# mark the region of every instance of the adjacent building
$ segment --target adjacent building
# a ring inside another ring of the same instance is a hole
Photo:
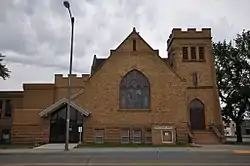
[[[153,144],[157,145],[194,142],[199,143],[220,143],[224,135],[215,73],[214,60],[212,54],[211,29],[205,28],[199,31],[195,29],[189,29],[185,31],[175,28],[167,41],[168,58],[160,58],[159,51],[154,49],[141,37],[134,27],[132,31],[128,36],[116,49],[110,51],[108,58],[100,58],[94,56],[90,74],[84,74],[80,77],[73,75],[66,77],[56,73],[54,82],[49,84],[41,83],[23,84],[23,91],[17,92],[0,92],[1,110],[0,128],[2,139],[10,138],[12,143],[61,143],[65,141],[67,99],[68,79],[71,78],[72,88],[70,118],[70,142],[131,144]]]
[[[225,136],[234,136],[232,137],[236,136],[236,126],[235,122],[231,121],[229,123],[225,123],[224,126],[224,130]],[[242,122],[241,127],[241,132],[243,137],[246,136],[250,136],[250,120],[248,119],[246,119]]]
[[[11,134],[12,124],[12,120],[14,109],[21,109],[22,107],[23,92],[16,92],[12,91],[14,92],[0,92],[0,144],[3,143],[10,143],[11,141]],[[15,108],[12,107],[15,106]]]

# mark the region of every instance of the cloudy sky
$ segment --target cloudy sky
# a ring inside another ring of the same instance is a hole
[[[173,27],[195,27],[199,28],[211,26],[214,40],[232,39],[239,32],[250,27],[249,17],[250,13],[250,0],[140,0],[70,0],[71,8],[76,20],[75,31],[74,64],[74,73],[89,73],[94,54],[100,57],[105,57],[109,56],[109,50],[116,48],[131,31],[134,25],[145,40],[155,49],[159,49],[162,57],[167,57],[166,46],[166,41]],[[55,73],[67,74],[68,70],[70,35],[70,25],[68,13],[62,4],[62,0],[1,0],[0,11],[0,51],[6,56],[5,63],[11,71],[11,77],[4,81],[0,79],[0,90],[22,90],[22,83],[28,83],[53,82]]]

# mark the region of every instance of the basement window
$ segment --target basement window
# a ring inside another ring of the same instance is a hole
[[[2,131],[1,139],[0,139],[2,143],[10,143],[10,137],[11,133],[10,130],[7,129]]]
[[[146,130],[145,135],[145,143],[147,144],[151,144],[152,142],[152,134],[151,129],[147,129],[149,130]]]
[[[121,132],[121,143],[124,144],[128,144],[130,139],[129,140],[130,135],[129,137],[130,133],[130,130],[128,129],[122,129]]]
[[[142,133],[140,129],[136,129],[135,131],[134,129],[133,136],[133,143],[136,144],[140,144],[141,142],[141,137]]]
[[[94,132],[95,136],[95,143],[102,144],[104,143],[104,132],[105,134],[104,129],[95,129],[95,134]]]

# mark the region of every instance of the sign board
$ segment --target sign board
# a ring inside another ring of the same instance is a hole
[[[162,131],[162,142],[165,143],[172,143],[173,141],[173,132],[171,131]]]
[[[171,126],[154,126],[154,129],[161,130],[172,130],[174,128]]]
[[[78,132],[81,133],[82,133],[82,127],[80,127],[82,126],[78,127]]]

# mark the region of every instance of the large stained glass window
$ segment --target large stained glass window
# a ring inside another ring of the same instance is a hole
[[[120,85],[120,109],[149,109],[150,105],[150,85],[148,80],[144,74],[137,70],[133,70],[129,72],[122,78]]]

